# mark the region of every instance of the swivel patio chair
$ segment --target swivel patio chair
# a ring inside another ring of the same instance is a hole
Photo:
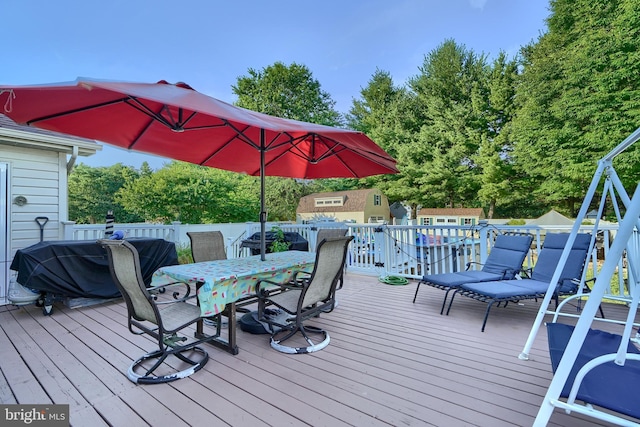
[[[191,245],[191,251],[194,263],[201,262],[212,261],[216,260],[227,259],[223,234],[219,231],[206,231],[202,232],[187,232]]]
[[[123,240],[101,240],[100,242],[107,251],[110,271],[114,281],[123,296],[127,306],[129,331],[137,335],[148,334],[157,340],[158,349],[141,356],[132,363],[127,372],[128,377],[133,383],[148,384],[170,382],[193,374],[205,366],[209,358],[208,353],[199,345],[213,340],[220,335],[210,335],[203,339],[181,344],[180,343],[188,340],[186,336],[179,336],[178,332],[200,320],[200,308],[182,299],[160,302],[147,290],[141,275],[139,256],[134,246]],[[170,356],[174,356],[179,360],[173,360],[169,363],[163,363]],[[155,374],[155,370],[162,370],[162,374]]]
[[[449,293],[456,290],[463,284],[501,280],[511,280],[521,271],[524,260],[530,249],[533,237],[527,234],[505,234],[497,236],[493,246],[485,262],[480,270],[469,269],[475,263],[469,262],[465,271],[458,272],[424,275],[417,285],[413,300],[415,303],[421,283],[432,287],[446,291],[443,300],[440,314],[443,314],[445,306]]]
[[[331,311],[335,306],[335,294],[345,263],[348,246],[353,237],[347,236],[323,239],[318,246],[313,272],[309,276],[299,279],[294,276],[293,284],[284,285],[265,280],[257,283],[258,305],[259,319],[272,326],[273,330],[270,341],[271,347],[280,352],[295,354],[315,352],[325,348],[330,342],[329,333],[315,326],[305,325],[305,321]],[[308,345],[303,347],[297,346],[288,346],[282,343],[296,336],[299,331]],[[273,317],[265,315],[265,308],[272,305],[281,309],[286,315]],[[318,334],[323,337],[320,341],[314,342],[308,333]],[[268,290],[275,285],[280,285],[281,292],[274,294]]]

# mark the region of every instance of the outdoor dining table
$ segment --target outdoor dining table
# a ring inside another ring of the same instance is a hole
[[[155,272],[152,278],[151,286],[159,286],[171,284],[177,282],[195,284],[198,303],[203,319],[220,314],[228,318],[228,335],[226,340],[219,336],[213,343],[233,354],[238,354],[238,349],[236,339],[236,302],[256,296],[256,286],[259,281],[266,279],[278,283],[286,283],[291,279],[296,271],[311,271],[315,261],[315,253],[300,251],[287,251],[266,254],[264,262],[259,255],[229,259],[162,267]],[[203,336],[203,320],[197,323],[196,336]]]

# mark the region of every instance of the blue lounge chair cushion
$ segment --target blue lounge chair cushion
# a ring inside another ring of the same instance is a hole
[[[460,272],[436,274],[425,276],[423,280],[435,285],[445,287],[457,287],[463,284],[473,282],[491,281],[500,280],[503,276],[502,274],[486,272],[481,270],[469,270]]]
[[[543,250],[541,251],[530,279],[514,280],[485,281],[480,283],[467,283],[459,285],[462,290],[471,291],[484,297],[498,300],[525,296],[533,298],[546,292],[570,233],[549,233],[545,238]],[[558,293],[573,293],[578,286],[570,279],[578,279],[581,275],[590,241],[590,234],[577,234],[577,235],[560,278],[562,282],[558,289]]]
[[[638,395],[640,391],[640,362],[627,360],[624,366],[620,366],[612,362],[607,362],[592,369],[585,377],[578,391],[577,399],[640,419],[640,406],[638,402]],[[617,352],[621,340],[621,336],[598,330],[590,329],[584,341],[565,385],[560,396],[568,397],[577,373],[584,364],[596,357]],[[560,323],[548,323],[547,328],[550,355],[553,372],[555,373],[573,331],[573,326]],[[629,342],[626,352],[640,354],[639,350]]]
[[[532,274],[530,279],[550,283],[570,234],[568,233],[548,233],[545,238],[543,249],[540,253]],[[570,293],[575,292],[577,285],[570,279],[579,279],[585,262],[585,255],[588,250],[591,238],[590,234],[577,234],[574,242],[560,277],[562,281],[558,290],[559,293]]]
[[[467,270],[460,272],[433,274],[423,276],[422,282],[433,284],[438,287],[455,288],[465,283],[490,281],[506,279],[513,279],[517,273],[521,270],[522,264],[531,246],[532,238],[530,235],[498,235],[484,265],[481,270]]]
[[[496,240],[486,261],[482,269],[483,272],[499,274],[499,279],[513,279],[520,270],[522,266],[524,259],[530,248],[532,240],[531,235],[498,235]]]
[[[471,291],[491,299],[507,299],[513,297],[526,296],[530,297],[536,295],[544,294],[548,290],[549,283],[539,281],[531,279],[523,279],[521,280],[495,281],[476,283],[469,283],[461,285],[460,288],[463,290]]]

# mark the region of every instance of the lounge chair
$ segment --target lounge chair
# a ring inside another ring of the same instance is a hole
[[[487,303],[487,307],[481,330],[484,331],[489,314],[493,304],[502,302],[506,303],[529,299],[543,298],[548,289],[568,239],[570,233],[548,233],[545,238],[544,243],[530,277],[520,280],[503,280],[461,284],[451,297],[447,311],[448,315],[456,295],[466,296]],[[591,238],[591,234],[577,234],[576,238],[554,291],[554,298],[557,304],[559,296],[573,294],[578,291],[578,286],[587,257]]]
[[[524,260],[530,249],[533,237],[525,234],[504,234],[498,235],[485,262],[480,270],[471,270],[470,268],[474,263],[468,263],[466,271],[448,273],[425,275],[417,285],[413,300],[415,303],[421,283],[433,287],[446,291],[444,297],[440,314],[443,314],[449,292],[466,283],[514,279],[515,275],[521,271]]]

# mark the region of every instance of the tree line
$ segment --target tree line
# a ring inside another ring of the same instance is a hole
[[[353,100],[346,115],[335,110],[335,103],[305,65],[276,63],[259,70],[251,69],[232,86],[236,105],[276,116],[353,129],[366,133],[398,161],[399,174],[365,178],[306,181],[267,177],[267,205],[270,220],[294,219],[299,197],[313,192],[378,187],[388,196],[390,202],[401,201],[416,207],[483,207],[490,218],[536,217],[552,208],[571,216],[578,210],[599,159],[640,126],[640,2],[633,0],[550,0],[546,31],[512,57],[501,51],[494,56],[476,52],[448,38],[426,55],[416,74],[402,84],[396,84],[389,72],[378,68]],[[113,209],[119,221],[182,221],[187,223],[257,221],[259,207],[257,178],[177,162],[172,162],[156,172],[144,165],[139,169],[117,165],[107,168],[76,167],[69,177],[69,218],[81,222],[101,221],[107,209]],[[639,150],[633,146],[616,159],[615,169],[630,193],[638,182]]]

